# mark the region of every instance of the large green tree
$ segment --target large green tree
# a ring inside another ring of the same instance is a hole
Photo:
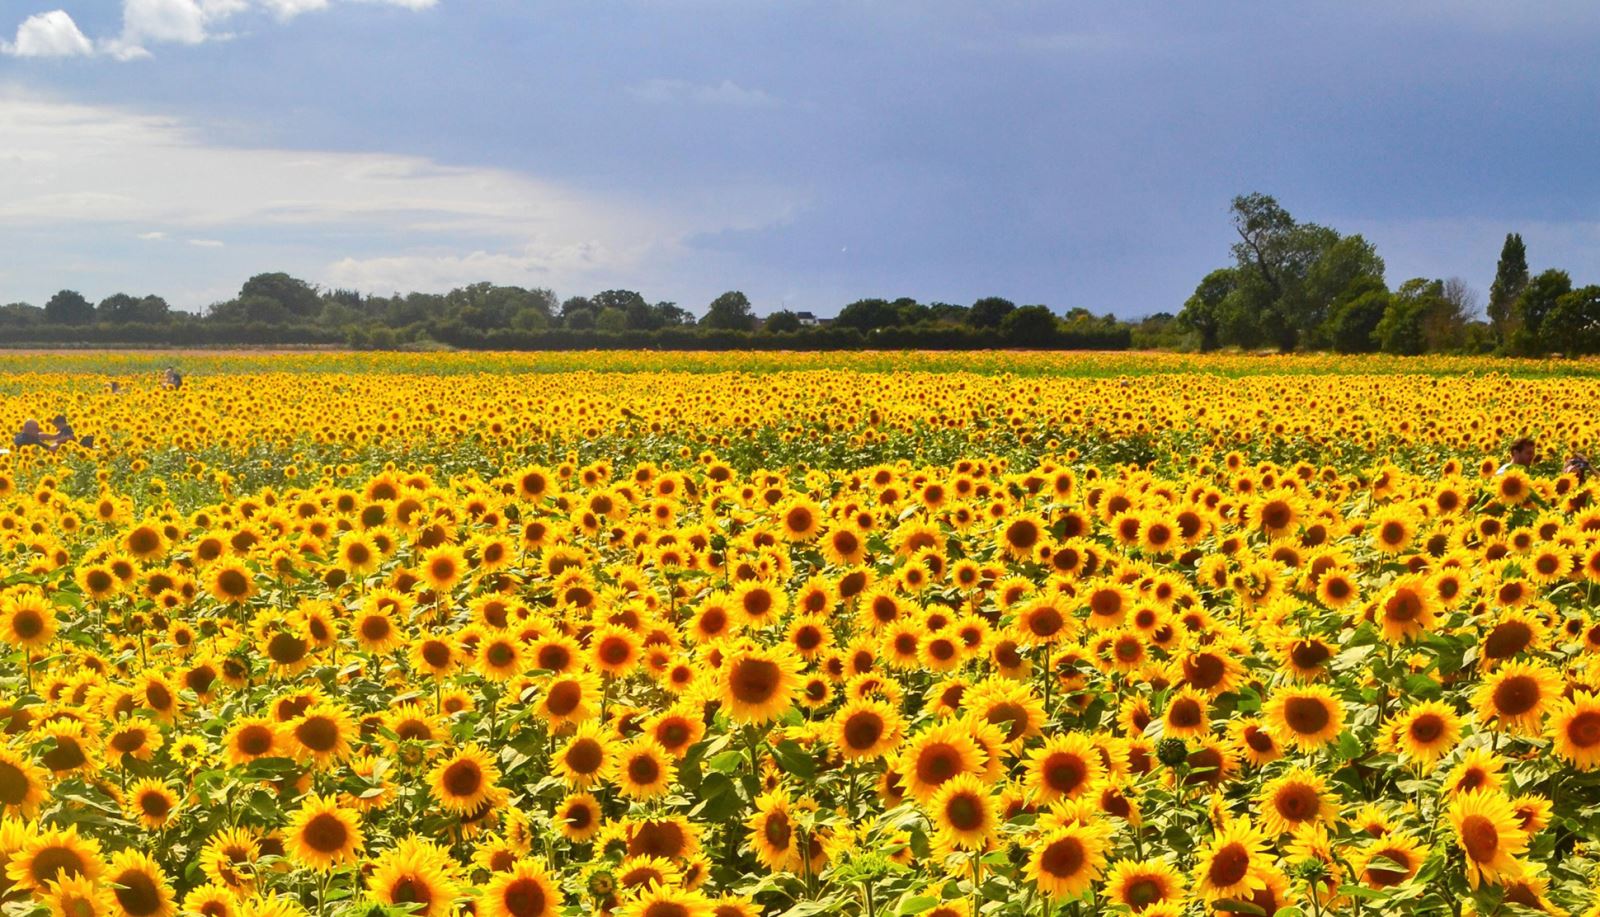
[[[1573,290],[1571,277],[1564,271],[1549,269],[1532,278],[1514,302],[1509,323],[1511,331],[1507,346],[1512,352],[1525,355],[1534,355],[1543,351],[1546,340],[1542,331],[1543,320],[1555,307],[1559,299]]]
[[[72,290],[62,290],[51,297],[44,307],[45,320],[51,324],[74,325],[91,324],[95,318],[95,307],[81,294]]]
[[[757,321],[748,297],[740,291],[727,291],[713,300],[701,322],[705,327],[726,330],[753,330]]]
[[[1498,339],[1505,341],[1514,329],[1510,327],[1513,320],[1515,303],[1528,285],[1530,278],[1525,245],[1519,233],[1507,233],[1497,265],[1495,279],[1491,282],[1487,311],[1491,325]]]

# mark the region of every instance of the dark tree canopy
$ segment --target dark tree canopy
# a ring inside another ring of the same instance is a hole
[[[95,307],[78,292],[71,290],[62,290],[51,297],[44,307],[45,320],[52,324],[75,325],[91,324],[95,318]]]
[[[722,294],[713,300],[701,322],[705,327],[726,330],[754,330],[756,319],[750,301],[741,291],[730,291]]]
[[[1513,330],[1511,324],[1516,301],[1528,285],[1530,278],[1525,245],[1519,233],[1508,233],[1497,264],[1495,278],[1491,283],[1487,308],[1488,316],[1495,334],[1504,341]]]
[[[1005,317],[1016,309],[1015,304],[1008,300],[997,296],[980,298],[971,306],[968,315],[968,321],[974,328],[999,328]]]

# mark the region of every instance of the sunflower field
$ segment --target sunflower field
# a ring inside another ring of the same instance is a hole
[[[576,917],[1076,917],[1080,915],[1600,915],[1600,482],[1558,473],[1565,454],[1600,442],[1598,367],[1488,361],[1039,354],[959,355],[664,355],[259,355],[192,358],[181,390],[156,387],[152,357],[94,354],[0,359],[0,423],[65,414],[95,445],[0,454],[0,897],[6,917]],[[1497,474],[1510,440],[1536,437],[1539,461]]]

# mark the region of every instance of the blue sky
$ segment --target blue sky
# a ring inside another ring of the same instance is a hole
[[[1133,316],[1178,308],[1203,273],[1227,261],[1229,198],[1250,189],[1272,193],[1298,217],[1369,236],[1387,261],[1392,286],[1411,276],[1459,276],[1484,291],[1506,231],[1523,233],[1534,269],[1566,267],[1579,283],[1600,282],[1600,4],[1318,3],[769,2],[760,0],[0,0],[0,301],[42,301],[62,286],[90,295],[155,292],[188,309],[231,296],[251,273],[281,269],[320,284],[383,292],[442,289],[479,279],[553,288],[561,297],[622,286],[699,311],[721,290],[744,289],[760,312],[786,307],[827,314],[864,295],[967,303],[984,295]]]

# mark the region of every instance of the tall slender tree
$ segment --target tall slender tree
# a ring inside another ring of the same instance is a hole
[[[1495,278],[1491,284],[1487,312],[1492,327],[1497,338],[1503,342],[1511,335],[1516,302],[1529,283],[1530,277],[1524,243],[1519,233],[1507,233],[1497,265]]]

